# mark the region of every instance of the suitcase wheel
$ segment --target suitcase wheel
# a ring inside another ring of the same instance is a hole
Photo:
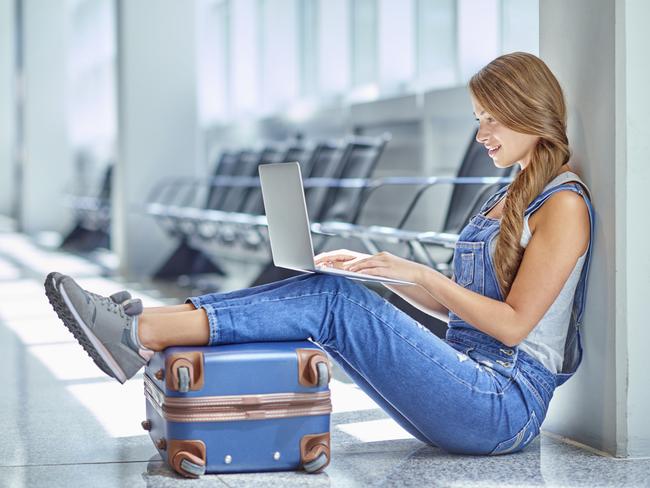
[[[204,475],[207,467],[203,464],[198,464],[191,461],[187,459],[183,459],[180,463],[181,469],[193,476],[197,476],[196,477]]]
[[[328,464],[328,458],[326,453],[321,453],[317,458],[311,461],[304,464],[303,467],[306,472],[311,473],[316,473]]]
[[[327,364],[324,362],[320,362],[316,365],[318,373],[318,377],[317,386],[322,388],[328,384],[330,379],[329,374],[329,370]]]
[[[190,375],[188,367],[179,367],[177,371],[178,375],[178,382],[179,386],[178,391],[184,393],[189,392],[190,386]]]
[[[183,476],[190,478],[196,478],[206,473],[207,457],[205,444],[199,440],[176,440],[172,439],[168,441],[167,448],[169,465],[178,473]]]

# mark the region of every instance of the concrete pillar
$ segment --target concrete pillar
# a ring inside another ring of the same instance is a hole
[[[648,192],[650,188],[650,167],[647,160],[650,155],[650,131],[647,119],[650,108],[650,67],[647,49],[650,44],[650,32],[647,27],[650,16],[650,4],[645,0],[617,1],[617,80],[617,141],[617,178],[626,185],[616,185],[617,197],[617,215],[625,224],[619,248],[625,246],[619,254],[617,287],[621,286],[621,299],[617,301],[617,309],[624,312],[617,320],[617,329],[621,329],[621,341],[617,353],[620,372],[617,376],[620,382],[620,394],[619,425],[626,430],[618,435],[618,454],[627,457],[650,457],[650,423],[647,416],[650,411],[650,390],[648,386],[650,331],[648,324],[648,297],[650,293],[650,256],[647,251],[647,244],[650,240]],[[619,18],[625,32],[620,32]]]
[[[649,43],[650,36],[645,25],[650,18],[649,5],[643,0],[573,0],[547,0],[540,3],[540,54],[560,80],[570,108],[569,135],[575,165],[593,192],[593,200],[597,214],[594,251],[583,331],[585,355],[578,373],[566,384],[557,390],[544,426],[547,430],[621,457],[650,455],[650,427],[645,416],[650,409],[650,396],[647,390],[648,363],[646,349],[650,339],[644,304],[650,291],[650,259],[644,249],[650,233],[647,226],[647,192],[650,187],[650,171],[645,160],[649,152],[646,118],[650,108],[647,87],[650,80],[645,51]]]
[[[12,209],[14,184],[13,183],[15,162],[14,155],[15,113],[14,96],[15,84],[15,0],[0,0],[0,215],[11,215]]]
[[[142,213],[142,207],[153,184],[161,178],[172,176],[193,176],[197,169],[198,135],[196,97],[197,86],[195,37],[196,33],[195,2],[171,0],[118,0],[117,18],[118,68],[118,111],[119,151],[114,176],[113,217],[112,223],[113,247],[119,255],[121,273],[131,278],[148,277],[174,248],[176,241],[169,239],[150,218]]]
[[[67,231],[71,223],[73,213],[64,205],[63,195],[72,182],[72,173],[70,151],[66,130],[66,25],[67,9],[65,0],[55,0],[44,2],[37,0],[23,0],[24,61],[24,153],[20,224],[25,232],[31,233],[43,230]]]

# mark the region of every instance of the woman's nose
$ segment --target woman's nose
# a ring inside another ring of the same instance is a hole
[[[487,132],[483,126],[479,126],[479,128],[476,135],[476,141],[482,144],[483,144],[487,141],[488,137],[488,133]]]

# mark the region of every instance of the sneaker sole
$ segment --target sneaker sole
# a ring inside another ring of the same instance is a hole
[[[110,353],[101,342],[92,332],[90,328],[83,322],[69,300],[63,289],[57,290],[54,279],[51,272],[47,277],[44,284],[46,295],[55,312],[75,338],[102,371],[110,371],[117,380],[123,383],[128,379],[123,371]]]

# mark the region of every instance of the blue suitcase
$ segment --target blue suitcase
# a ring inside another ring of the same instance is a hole
[[[330,463],[330,422],[331,404],[328,384],[331,374],[330,363],[325,352],[310,342],[272,342],[227,345],[212,347],[172,347],[154,355],[146,366],[144,379],[147,419],[141,424],[149,433],[161,456],[173,469],[184,476],[195,477],[207,473],[274,471],[303,469],[308,472],[319,472]]]

